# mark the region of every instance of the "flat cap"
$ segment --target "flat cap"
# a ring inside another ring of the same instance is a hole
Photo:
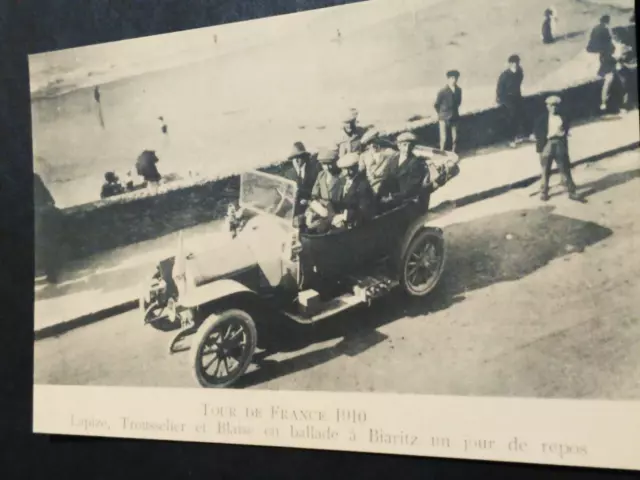
[[[371,128],[364,133],[361,139],[361,143],[364,147],[370,143],[374,140],[379,137],[380,133],[380,131],[374,128]]]
[[[519,55],[515,54],[511,55],[510,55],[508,59],[508,63],[520,63],[521,59]]]
[[[332,163],[338,160],[338,153],[336,149],[322,148],[318,150],[317,160],[322,163]]]
[[[460,72],[457,70],[449,70],[448,72],[447,70],[446,77],[449,78],[459,78],[460,76]]]
[[[545,99],[545,103],[548,105],[556,105],[560,104],[562,100],[561,99],[559,96],[555,95],[551,95]]]
[[[418,140],[417,139],[416,135],[411,132],[403,132],[397,137],[396,141],[397,143],[410,142],[414,143]]]
[[[348,123],[357,120],[358,114],[358,113],[357,109],[353,108],[348,108],[350,109],[347,109],[344,115],[343,120],[344,123]]]
[[[340,168],[348,168],[357,165],[359,162],[360,157],[358,153],[352,152],[353,153],[348,153],[343,156],[338,160],[337,165]]]

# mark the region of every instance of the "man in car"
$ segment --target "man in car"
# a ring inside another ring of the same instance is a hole
[[[359,171],[359,155],[353,152],[345,155],[338,160],[337,166],[344,171],[344,175],[341,181],[342,194],[341,199],[338,203],[339,209],[339,213],[335,215],[332,221],[332,226],[339,228],[352,227],[370,219],[375,215],[375,196],[364,173]]]
[[[392,185],[390,195],[382,199],[383,203],[393,205],[406,199],[415,197],[419,195],[423,192],[423,185],[428,174],[428,170],[424,159],[415,155],[413,150],[417,140],[416,136],[410,132],[404,132],[397,137],[396,142],[399,149],[398,162],[392,180]]]
[[[338,144],[338,154],[340,157],[351,152],[360,152],[361,146],[361,138],[367,130],[357,124],[358,116],[358,112],[352,108],[347,112],[343,121],[343,139]]]
[[[294,212],[295,216],[299,215],[304,212],[319,173],[321,169],[319,162],[305,149],[303,142],[295,142],[291,153],[288,158],[292,165],[284,172],[284,176],[289,179],[295,181],[297,185],[298,197]]]
[[[317,157],[318,162],[322,165],[322,169],[318,174],[315,182],[311,191],[309,202],[305,215],[305,225],[308,230],[318,233],[323,233],[330,229],[332,219],[334,214],[337,209],[337,204],[342,200],[342,185],[340,168],[337,167],[338,154],[336,150],[324,148],[319,150]]]
[[[374,194],[378,199],[387,196],[391,190],[392,180],[398,164],[399,153],[394,149],[390,147],[390,143],[386,142],[382,139],[379,131],[375,129],[371,129],[365,133],[361,142],[364,152],[360,155],[359,162],[359,170],[365,175]]]

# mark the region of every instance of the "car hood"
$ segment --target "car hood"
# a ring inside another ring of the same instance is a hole
[[[244,273],[257,268],[257,262],[254,254],[244,241],[231,240],[219,246],[219,247],[193,253],[188,255],[185,261],[185,272],[189,283],[199,286],[224,278],[233,278]]]

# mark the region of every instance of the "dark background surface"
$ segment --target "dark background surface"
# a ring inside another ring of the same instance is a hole
[[[637,478],[633,473],[478,462],[274,448],[43,436],[31,434],[31,406],[33,319],[33,235],[31,143],[27,54],[206,26],[245,19],[354,2],[333,0],[218,0],[5,0],[0,3],[0,75],[2,82],[0,89],[0,203],[0,298],[2,302],[0,313],[0,479],[57,478],[116,479],[127,478],[275,478],[397,478],[580,478],[591,479],[614,478]]]

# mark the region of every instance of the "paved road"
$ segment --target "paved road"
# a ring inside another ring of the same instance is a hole
[[[441,284],[428,300],[410,301],[400,295],[385,299],[372,308],[352,312],[296,332],[295,339],[283,343],[283,351],[264,359],[244,377],[243,387],[298,390],[375,391],[435,394],[640,399],[640,258],[638,251],[640,224],[636,203],[640,198],[640,154],[636,151],[575,169],[574,176],[588,199],[586,205],[569,201],[564,194],[554,195],[548,204],[541,204],[535,195],[535,186],[454,211],[447,218],[453,223],[445,229],[450,249],[448,267]],[[167,355],[170,336],[142,326],[136,311],[36,343],[35,352],[35,383],[196,387],[189,373],[186,354]]]

